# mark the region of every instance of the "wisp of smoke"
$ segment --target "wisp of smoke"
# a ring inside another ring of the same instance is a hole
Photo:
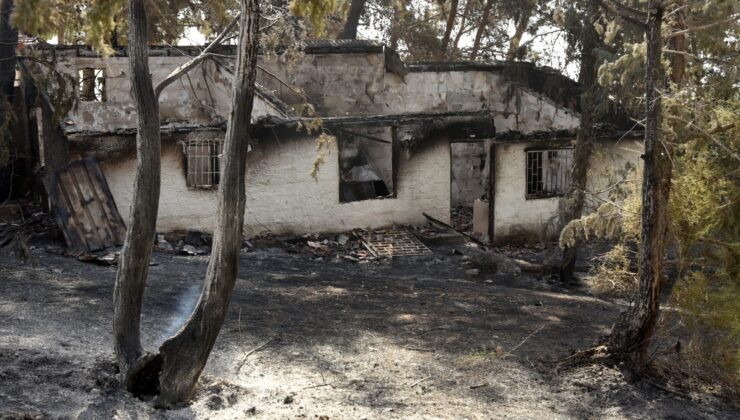
[[[160,337],[160,342],[174,335],[187,320],[197,304],[202,288],[202,284],[196,282],[183,291],[178,297],[175,311],[170,317],[170,321]]]

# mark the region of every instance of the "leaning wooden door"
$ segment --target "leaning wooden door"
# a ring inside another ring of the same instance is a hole
[[[45,181],[46,187],[59,224],[69,248],[75,251],[95,251],[122,244],[125,237],[126,229],[104,176],[97,161],[92,156],[72,162],[66,167],[49,176]]]

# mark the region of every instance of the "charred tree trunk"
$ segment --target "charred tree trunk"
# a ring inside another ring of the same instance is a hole
[[[443,58],[446,56],[450,40],[451,35],[454,25],[458,7],[458,0],[451,0],[450,9],[447,19],[446,24],[445,31],[441,43],[441,57]]]
[[[223,171],[218,193],[218,209],[211,256],[202,293],[196,307],[184,327],[174,336],[164,342],[160,348],[162,359],[162,369],[160,375],[160,394],[157,405],[165,408],[188,401],[191,397],[196,383],[203,369],[224,321],[237,275],[239,253],[243,239],[242,235],[245,207],[245,182],[246,164],[255,81],[259,24],[259,0],[241,0],[240,32],[229,119],[223,152]]]
[[[493,0],[487,0],[480,23],[477,30],[473,46],[471,52],[470,56],[470,60],[476,60],[480,47],[481,40],[486,28],[488,24],[488,21],[493,4]]]
[[[663,84],[663,73],[661,65],[661,57],[663,42],[661,31],[664,8],[660,1],[652,0],[648,3],[647,61],[646,68],[646,113],[644,165],[642,200],[641,237],[639,248],[639,287],[633,306],[621,315],[615,324],[609,339],[608,348],[612,354],[627,361],[633,368],[638,370],[644,367],[648,360],[647,352],[658,317],[660,301],[665,240],[667,235],[667,209],[672,167],[667,144],[662,141],[661,122],[662,105],[660,88]]]
[[[529,22],[531,14],[531,12],[527,10],[524,10],[518,20],[516,26],[514,35],[510,41],[509,46],[506,57],[506,61],[512,61],[517,57],[519,50],[522,38]]]
[[[141,306],[155,233],[160,191],[160,127],[158,103],[155,96],[148,64],[147,18],[144,0],[129,0],[129,26],[128,45],[131,79],[131,90],[136,106],[138,115],[137,146],[137,166],[127,234],[121,254],[114,292],[114,344],[117,361],[124,376],[127,388],[132,389],[136,382],[133,376],[137,371],[144,354],[140,339],[140,324]]]
[[[454,39],[452,46],[451,51],[457,51],[460,40],[462,36],[466,31],[465,27],[466,23],[471,7],[474,2],[472,0],[468,0],[463,11],[461,18],[460,24],[460,28],[457,34]]]
[[[16,51],[18,40],[18,30],[11,25],[11,16],[14,5],[13,0],[0,0],[0,93],[7,98],[13,95],[13,91],[15,78],[16,56]],[[0,125],[2,125],[3,116],[0,116]]]
[[[405,14],[405,7],[403,3],[399,4],[393,1],[392,6],[393,10],[393,14],[391,24],[389,43],[389,47],[394,50],[398,50],[398,45],[400,34],[400,20],[404,18]]]
[[[580,66],[579,82],[585,90],[581,97],[581,117],[574,150],[571,184],[564,199],[563,217],[559,226],[564,227],[567,223],[581,217],[584,205],[587,180],[591,157],[593,150],[593,130],[595,119],[594,113],[597,85],[596,79],[597,74],[595,50],[597,46],[598,35],[594,27],[597,10],[595,2],[591,2],[588,9],[583,23],[581,61]],[[565,283],[572,281],[577,255],[577,248],[573,246],[564,250],[559,272],[561,281]]]
[[[359,21],[362,15],[366,1],[367,0],[352,0],[349,11],[347,16],[347,20],[342,31],[338,37],[338,39],[356,39],[357,35],[357,30],[359,25]]]
[[[669,42],[670,48],[678,53],[670,53],[670,63],[671,70],[670,77],[672,82],[677,85],[681,85],[684,80],[686,64],[686,56],[682,53],[686,51],[686,36],[683,32],[686,28],[685,17],[686,13],[685,9],[674,12],[675,18],[675,28],[673,29],[680,33],[672,37]],[[677,4],[680,6],[686,6],[686,1],[682,1]]]

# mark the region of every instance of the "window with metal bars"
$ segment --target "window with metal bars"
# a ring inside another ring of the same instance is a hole
[[[222,155],[222,146],[223,142],[220,140],[189,140],[186,144],[186,168],[187,186],[193,188],[202,188],[206,189],[218,187],[220,179],[220,163]]]
[[[81,101],[86,101],[101,102],[106,101],[106,82],[104,69],[98,68],[83,68],[78,71],[79,89],[79,97]]]
[[[526,152],[526,178],[527,182],[526,191],[526,199],[532,199],[543,198],[559,196],[563,195],[570,186],[573,152],[573,148],[562,148],[560,149],[538,150],[530,150]]]

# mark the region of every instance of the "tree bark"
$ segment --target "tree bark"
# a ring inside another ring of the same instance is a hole
[[[396,51],[398,50],[398,45],[400,34],[400,20],[404,18],[405,11],[405,7],[403,3],[399,4],[395,2],[392,2],[393,14],[391,24],[389,40],[389,44],[390,48]]]
[[[128,389],[135,385],[134,375],[144,356],[140,338],[140,326],[141,306],[155,233],[160,191],[160,132],[159,109],[153,88],[148,63],[148,49],[147,18],[144,0],[129,0],[129,25],[128,46],[131,86],[131,90],[137,111],[137,165],[127,234],[121,254],[114,291],[114,344],[117,361]]]
[[[646,113],[644,167],[642,199],[641,230],[641,238],[639,248],[639,288],[633,305],[626,312],[622,313],[614,326],[607,346],[612,354],[626,361],[636,370],[642,369],[648,361],[647,352],[659,313],[665,240],[667,235],[667,210],[672,168],[667,144],[662,141],[661,122],[662,105],[660,88],[663,84],[663,73],[661,65],[661,57],[663,42],[661,31],[664,8],[659,0],[649,0],[648,5],[647,61],[646,68]]]
[[[480,47],[480,43],[484,32],[488,24],[488,21],[493,4],[493,0],[487,0],[486,4],[484,8],[482,18],[477,30],[473,46],[471,52],[470,56],[470,60],[472,61],[476,60]]]
[[[571,178],[571,184],[564,199],[563,217],[560,223],[561,228],[571,221],[581,217],[584,205],[588,172],[590,165],[590,160],[593,150],[594,107],[598,85],[596,81],[597,74],[595,50],[597,46],[598,34],[595,29],[593,23],[596,18],[597,8],[595,2],[590,2],[583,20],[582,45],[579,82],[585,90],[581,97],[581,117],[574,150]],[[572,281],[577,257],[577,246],[564,249],[559,272],[561,282],[566,283]]]
[[[16,55],[16,51],[18,40],[18,30],[11,25],[11,16],[14,5],[13,0],[0,0],[0,93],[8,98],[12,96],[13,92],[15,77]],[[2,116],[0,116],[0,126],[2,122]]]
[[[160,348],[162,359],[162,369],[160,375],[160,394],[156,404],[161,407],[167,407],[186,402],[191,398],[196,383],[206,363],[225,318],[238,271],[238,258],[243,238],[242,234],[245,206],[245,175],[256,70],[259,23],[259,0],[241,0],[240,31],[236,67],[233,83],[231,108],[223,152],[223,171],[218,193],[218,210],[212,250],[203,290],[197,305],[187,322],[176,335],[164,342]]]
[[[366,1],[367,0],[352,0],[349,11],[347,16],[347,20],[342,31],[338,37],[338,39],[356,39],[357,35],[357,30],[359,25],[359,21],[362,15]]]
[[[475,0],[467,0],[466,3],[464,10],[463,8],[463,13],[461,17],[460,25],[460,29],[456,35],[453,42],[451,50],[455,52],[458,48],[459,42],[462,36],[466,32],[465,26],[471,7]]]
[[[458,4],[458,0],[451,0],[450,9],[447,19],[446,24],[445,31],[441,43],[441,57],[443,58],[446,56],[453,27],[454,27],[455,19],[457,14]]]
[[[528,24],[531,16],[531,12],[527,10],[522,10],[522,14],[517,22],[514,35],[510,41],[509,46],[506,57],[506,61],[512,61],[516,58],[520,45],[522,36],[526,30]]]
[[[676,24],[674,29],[678,32],[676,35],[670,38],[669,43],[671,50],[679,52],[686,52],[686,33],[683,32],[686,30],[685,15],[685,9],[674,12]],[[686,63],[686,55],[679,53],[670,53],[671,69],[670,77],[672,82],[677,85],[682,84],[684,80]],[[678,6],[686,6],[686,1],[679,1]]]

